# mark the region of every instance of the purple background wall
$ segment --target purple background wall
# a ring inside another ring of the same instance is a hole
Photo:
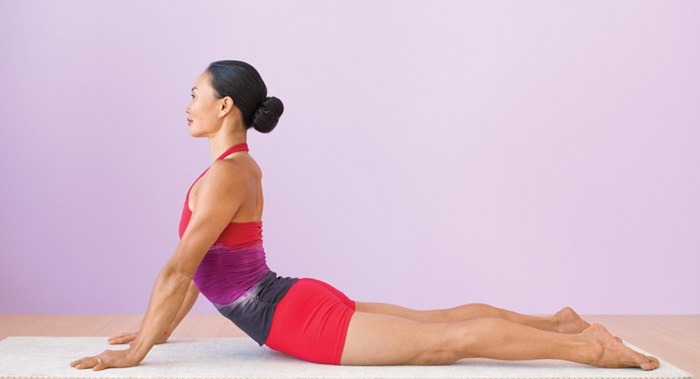
[[[284,100],[287,109],[277,130],[266,136],[250,133],[251,152],[265,171],[265,242],[271,267],[284,275],[316,277],[330,282],[356,299],[393,302],[419,308],[445,307],[467,302],[485,302],[529,313],[549,313],[569,304],[584,313],[699,313],[700,221],[700,4],[696,1],[537,2],[373,1],[352,2],[302,1],[250,2],[218,1],[0,1],[0,313],[144,313],[154,279],[176,245],[179,215],[187,187],[210,162],[207,141],[189,138],[184,110],[194,80],[211,60],[242,59],[258,67],[272,94]],[[202,297],[193,312],[216,312]]]

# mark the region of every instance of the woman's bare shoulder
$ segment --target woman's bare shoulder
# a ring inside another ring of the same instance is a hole
[[[234,160],[220,160],[214,162],[210,167],[204,177],[203,185],[212,186],[235,186],[244,183],[247,179],[247,169],[243,164]]]

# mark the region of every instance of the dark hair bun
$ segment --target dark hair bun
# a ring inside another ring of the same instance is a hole
[[[267,97],[265,101],[259,105],[252,116],[251,125],[253,127],[258,131],[262,133],[269,133],[274,129],[278,122],[278,121],[284,110],[284,106],[280,99],[273,97]]]

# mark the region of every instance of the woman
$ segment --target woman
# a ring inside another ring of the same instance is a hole
[[[192,91],[192,100],[187,108],[189,131],[192,136],[209,138],[213,163],[194,183],[187,194],[180,226],[180,243],[158,276],[145,317],[138,332],[121,334],[110,338],[110,343],[131,343],[127,350],[108,350],[96,356],[86,357],[70,363],[75,368],[101,370],[106,368],[135,366],[143,360],[154,344],[163,343],[192,307],[200,291],[228,318],[260,344],[311,362],[348,365],[444,364],[470,357],[481,357],[508,360],[559,359],[603,367],[639,367],[649,371],[659,366],[658,359],[633,352],[599,325],[589,325],[568,307],[549,317],[527,316],[481,304],[470,304],[447,310],[418,311],[387,304],[355,302],[331,286],[315,280],[280,277],[268,268],[261,240],[263,204],[260,168],[248,153],[247,130],[252,127],[263,133],[272,131],[283,111],[282,101],[274,97],[267,97],[267,89],[259,74],[252,66],[240,61],[213,62],[196,81]]]

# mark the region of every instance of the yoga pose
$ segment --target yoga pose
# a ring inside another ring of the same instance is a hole
[[[482,304],[471,304],[445,310],[419,311],[388,304],[355,302],[333,287],[317,280],[280,277],[267,266],[262,241],[263,194],[260,168],[248,152],[247,131],[251,127],[266,134],[275,127],[283,109],[282,101],[274,97],[267,97],[267,89],[258,72],[251,65],[238,61],[213,62],[198,78],[192,90],[192,102],[186,107],[190,136],[209,138],[213,163],[193,184],[187,193],[179,229],[180,241],[172,256],[158,275],[146,313],[138,332],[119,334],[108,339],[111,344],[130,343],[126,350],[107,350],[95,356],[85,357],[71,363],[74,368],[100,370],[113,367],[129,367],[139,364],[155,344],[164,342],[192,307],[201,292],[216,308],[259,344],[311,362],[347,365],[447,364],[463,358],[479,357],[509,360],[557,359],[604,367],[640,367],[645,370],[657,369],[659,360],[632,351],[600,325],[589,325],[568,307],[549,317],[528,316]]]

